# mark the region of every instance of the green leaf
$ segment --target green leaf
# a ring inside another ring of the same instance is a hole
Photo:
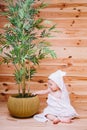
[[[39,8],[44,8],[48,6],[48,4],[46,3],[42,3],[44,2],[41,3]]]
[[[52,57],[53,58],[57,58],[55,51],[48,48],[49,47],[44,47],[43,50],[46,55],[50,54]]]
[[[49,27],[49,31],[53,31],[51,30],[55,29],[56,25],[53,25],[50,29]]]
[[[1,47],[0,50],[0,55],[2,53],[3,49]]]
[[[23,9],[20,9],[18,13],[18,14],[22,20],[24,18],[25,14]]]

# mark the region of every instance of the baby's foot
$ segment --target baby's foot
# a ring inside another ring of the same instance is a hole
[[[64,118],[60,121],[63,123],[71,123],[72,122],[71,119],[65,118]]]
[[[56,118],[53,120],[53,124],[57,124],[61,121],[57,118]]]

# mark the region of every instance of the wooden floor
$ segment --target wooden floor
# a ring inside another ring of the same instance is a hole
[[[53,125],[52,122],[48,121],[50,122],[42,123],[37,121],[33,119],[33,116],[32,118],[22,119],[14,118],[10,116],[7,108],[6,102],[2,102],[4,101],[0,102],[0,130],[31,130],[29,129],[34,130],[55,130],[53,129],[58,130],[87,130],[87,102],[83,101],[85,102],[78,102],[74,103],[74,106],[77,111],[79,115],[79,118],[78,119],[74,119],[72,123],[70,124],[60,123],[56,125]],[[42,107],[41,108],[42,110]]]

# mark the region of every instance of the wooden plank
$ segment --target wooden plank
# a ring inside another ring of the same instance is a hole
[[[83,10],[77,8],[77,9],[73,6],[72,10],[68,11],[70,10],[61,9],[63,8],[61,6],[59,10],[57,9],[51,8],[51,11],[49,8],[44,10],[41,10],[38,16],[43,18],[47,18],[45,19],[50,18],[77,18],[75,19],[87,17],[87,10],[83,11]]]
[[[42,65],[46,65],[47,66],[51,65],[58,66],[56,65],[62,66],[60,65],[64,66],[62,65],[67,66],[69,64],[75,66],[84,66],[82,67],[87,66],[87,59],[83,58],[84,59],[79,58],[81,59],[75,59],[71,57],[65,58],[61,57],[63,58],[58,58],[60,57],[54,59],[52,58],[46,58],[40,61],[40,67]],[[1,68],[0,69],[1,72],[2,67],[6,67],[9,68],[13,67],[12,63],[10,63],[7,65],[3,63],[4,64],[0,65]],[[3,60],[1,58],[0,56],[0,60]],[[13,70],[13,69],[12,68],[12,70]],[[4,71],[4,70],[3,69],[3,71]]]
[[[82,3],[82,4],[79,4],[79,3],[65,3],[65,5],[63,3],[55,4],[56,5],[56,7],[51,7],[49,8],[50,5],[47,6],[48,6],[42,9],[40,9],[40,11],[45,13],[48,12],[49,13],[53,12],[53,13],[59,12],[60,13],[60,12],[66,12],[66,13],[69,13],[69,12],[71,13],[72,12],[72,13],[75,12],[76,14],[77,12],[80,13],[80,12],[84,12],[87,13],[87,3]],[[53,4],[54,5],[54,4]],[[63,7],[64,6],[64,7]],[[62,7],[63,7],[63,8]]]
[[[49,74],[56,71],[56,70],[61,69],[67,72],[67,75],[72,75],[75,76],[73,75],[77,76],[75,75],[80,76],[84,76],[82,75],[86,76],[87,74],[87,66],[79,66],[65,65],[67,66],[62,65],[60,66],[58,65],[54,66],[56,65],[52,65],[46,66],[42,65],[37,68],[37,72],[38,76],[40,74],[46,75],[44,74]]]
[[[81,75],[74,73],[75,74],[69,73],[71,74],[66,74],[68,75],[64,78],[65,80],[65,82],[70,82],[74,80],[75,81],[76,81],[79,80],[77,81],[83,80],[83,81],[87,80],[87,74],[82,74],[84,75],[79,74]],[[47,82],[48,77],[50,73],[54,72],[55,71],[50,71],[52,72],[44,74],[42,73],[38,74],[38,73],[32,77],[34,78],[31,79],[31,81],[36,82],[44,82],[42,83]],[[0,75],[0,82],[13,82],[14,83],[15,82],[14,77],[13,75]]]
[[[87,57],[86,58],[87,53],[87,47],[83,47],[79,48],[75,47],[57,47],[53,46],[55,47],[51,46],[53,47],[49,47],[55,51],[59,59],[60,58],[66,58],[71,57],[75,59],[75,58],[78,59],[83,59],[81,58],[86,59]]]
[[[14,73],[14,69],[15,69],[13,65],[12,64],[6,65],[8,64],[4,64],[0,66],[0,74],[10,74]]]
[[[65,84],[69,92],[70,93],[68,94],[73,93],[81,95],[87,95],[87,81],[80,81],[76,80],[78,81],[73,81],[69,83],[70,82],[65,82]],[[0,84],[0,93],[8,94],[17,92],[17,86],[18,88],[17,84],[13,83],[5,82],[6,83],[3,82],[1,83]],[[31,91],[35,91],[45,89],[47,88],[47,82],[43,83],[37,82],[33,82],[31,81],[30,85],[30,89]],[[27,82],[26,86],[28,87],[29,83]]]
[[[51,36],[47,39],[51,41],[51,40],[58,40],[58,39],[61,39],[61,40],[67,39],[68,40],[68,39],[75,40],[76,39],[77,40],[78,39],[84,40],[84,39],[87,40],[87,29],[84,28],[73,28],[73,27],[72,28],[57,28],[55,29],[56,32],[51,32]],[[61,36],[63,39],[61,39]],[[50,40],[50,39],[52,39]],[[79,45],[77,44],[77,45]],[[86,45],[86,44],[85,45]]]
[[[52,25],[56,24],[56,28],[57,26],[60,30],[60,28],[64,28],[67,29],[65,28],[70,29],[72,28],[75,29],[81,28],[79,29],[84,28],[84,30],[87,26],[86,22],[87,24],[87,18],[80,19],[82,18],[77,19],[73,18],[73,19],[62,18],[64,19],[54,18],[47,18],[46,21],[45,20],[43,24],[47,26],[47,27],[51,27]]]
[[[78,30],[78,28],[82,28],[86,29],[87,25],[86,22],[87,24],[87,18],[82,18],[84,19],[80,18],[76,19],[77,18],[69,18],[71,19],[67,18],[68,19],[64,18],[60,19],[59,17],[55,18],[46,18],[46,21],[45,19],[44,24],[48,27],[53,26],[51,25],[56,24],[56,28],[57,26],[59,30],[60,29],[59,31],[61,31],[61,28],[66,28],[64,29],[70,30],[75,29],[73,30]],[[3,20],[5,19],[2,19],[0,24],[0,28],[2,28],[6,22],[6,21]]]
[[[84,1],[78,0],[56,0],[52,1],[48,0],[42,0],[45,2],[58,4],[56,3],[87,3],[87,0],[82,0]]]
[[[66,76],[65,78],[65,82],[67,82],[68,83],[74,81],[72,80],[77,81],[77,79],[79,83],[80,80],[84,82],[86,79],[87,81],[87,75],[81,75],[83,76],[79,75],[81,76],[77,75],[69,75],[71,76]],[[42,83],[46,82],[47,82],[47,81],[49,74],[48,75],[46,74],[47,75],[42,74],[44,75],[39,74],[37,75],[35,75],[31,80],[31,81],[36,82],[44,82]],[[0,82],[5,82],[3,83],[8,82],[10,82],[15,83],[14,76],[8,75],[9,76],[4,75],[0,75]]]
[[[43,38],[43,39],[48,40],[50,40],[51,43],[51,40],[59,40],[57,39],[65,40],[63,39],[67,40],[71,40],[69,39],[74,40],[79,40],[81,43],[81,40],[87,40],[87,29],[85,28],[76,28],[72,27],[66,28],[65,27],[61,28],[56,26],[56,28],[54,29],[55,30],[50,33],[50,37]],[[45,21],[44,25],[45,24],[47,23],[45,22],[49,22],[47,24],[47,26],[50,26],[52,24],[50,23],[51,21]],[[38,36],[41,32],[42,31],[38,31]],[[37,41],[42,39],[40,38],[38,38]],[[49,28],[49,27],[46,29],[48,30]],[[78,44],[79,46],[79,43]]]
[[[56,47],[87,47],[87,38],[85,37],[85,38],[83,38],[81,37],[83,34],[80,36],[78,33],[76,35],[78,35],[79,38],[77,38],[73,36],[73,37],[71,36],[70,37],[66,38],[62,36],[62,38],[61,37],[59,37],[59,34],[57,34],[58,36],[55,37],[54,35],[53,36],[54,36],[53,38],[48,38],[48,39],[45,39],[46,41],[50,42],[51,46],[56,46]],[[62,35],[64,34],[64,32],[62,32],[63,33]],[[67,31],[68,34],[68,31]],[[72,34],[69,34],[72,35]],[[71,32],[70,32],[71,33]],[[86,33],[87,34],[87,33]]]
[[[81,1],[77,2],[70,1],[68,2],[62,2],[56,3],[58,2],[55,3],[51,1],[49,2],[48,3],[48,4],[46,8],[56,8],[61,10],[70,8],[74,10],[76,10],[80,9],[83,11],[84,9],[82,10],[82,7],[85,8],[87,5],[87,0],[86,2],[82,2],[81,4]]]
[[[61,58],[54,59],[48,58],[43,59],[40,63],[40,65],[48,65],[46,66],[51,65],[66,65],[70,64],[74,66],[87,66],[87,59],[82,58],[84,59],[73,59],[72,57],[64,58],[63,57]]]
[[[64,45],[64,39],[67,40],[67,43],[69,39],[70,45],[71,46],[75,46],[75,43],[73,43],[73,39],[76,43],[77,41],[76,46],[81,46],[79,45],[84,46],[84,45],[87,46],[86,41],[87,43],[87,29],[83,28],[79,29],[81,28],[75,28],[77,29],[73,28],[67,28],[69,29],[63,28],[56,28],[55,30],[58,32],[51,32],[51,33],[50,37],[46,39],[47,38],[44,38],[45,40],[50,42],[51,44],[54,40],[54,44],[56,42],[60,42],[57,40],[63,40],[62,41]],[[4,31],[1,27],[0,32],[3,33],[4,33]],[[65,46],[67,44],[65,41]],[[62,39],[61,38],[62,36]]]
[[[67,18],[66,20],[66,16],[62,16],[64,17],[60,19],[60,17],[58,16],[56,16],[55,12],[54,15],[55,15],[53,19],[52,13],[51,11],[50,14],[52,17],[52,18],[49,18],[49,16],[47,12],[46,11],[46,16],[44,12],[43,11],[44,15],[44,16],[46,20],[47,21],[47,20],[52,21],[48,24],[46,23],[48,22],[43,22],[49,27],[51,26],[49,25],[56,24],[57,24],[57,27],[60,28],[68,28],[66,27],[70,28],[71,27],[76,28],[80,28],[78,27],[83,28],[81,27],[86,28],[87,26],[86,27],[87,23],[86,25],[87,21],[87,17],[86,19],[87,15],[85,18],[77,18],[79,19],[74,18]],[[1,29],[4,25],[4,23],[5,25],[7,21],[6,18],[4,18],[0,17],[1,18],[0,22],[1,20],[0,27]],[[47,14],[47,19],[46,17]],[[71,13],[70,16],[71,17]],[[58,13],[59,15],[59,12]],[[41,15],[42,17],[42,14]],[[69,14],[68,15],[69,17]]]
[[[74,67],[76,65],[81,66],[79,65],[84,66],[85,65],[86,67],[87,63],[87,59],[83,58],[82,59],[80,58],[81,59],[76,59],[75,57],[75,59],[71,57],[65,58],[61,57],[63,58],[56,57],[58,58],[52,58],[48,57],[44,59],[43,58],[40,62],[40,65],[66,65],[68,62],[73,63]],[[5,65],[9,67],[10,66],[12,66],[12,63],[10,63],[7,65],[3,63],[4,64],[0,65],[0,67]],[[1,56],[0,58],[0,62],[2,60]],[[0,68],[0,70],[1,70],[1,69]]]
[[[69,73],[75,73],[75,72],[79,73],[79,72],[83,74],[87,74],[87,59],[82,59],[82,60],[80,59],[76,60],[78,59],[74,59],[71,57],[63,59],[61,59],[63,58],[53,59],[48,58],[50,59],[44,59],[44,60],[40,62],[40,66],[37,66],[37,72],[40,73],[44,74],[49,73],[52,71],[54,71],[58,69],[62,69],[68,72]],[[11,63],[7,65],[6,64],[2,64],[0,67],[0,74],[10,76],[10,74],[14,73],[14,68],[12,64]]]
[[[0,75],[0,82],[13,82],[14,83],[15,82],[14,77],[13,75],[7,75],[9,76],[5,75],[2,75],[4,76]]]
[[[54,4],[49,3],[45,8],[39,10],[43,12],[44,11],[45,12],[47,11],[51,12],[49,11],[54,12],[66,12],[67,13],[72,11],[73,12],[80,12],[80,11],[82,12],[86,12],[87,10],[87,3],[64,3],[66,4],[62,3],[55,3],[57,4],[53,3]]]
[[[83,62],[82,65],[74,65],[74,63],[72,62],[67,61],[66,63],[61,63],[63,64],[59,63],[55,62],[57,63],[51,63],[51,61],[49,65],[49,63],[44,63],[44,62],[39,65],[41,66],[37,66],[37,73],[40,74],[40,73],[44,74],[48,73],[47,74],[52,71],[54,71],[58,69],[60,69],[64,70],[68,73],[74,74],[73,73],[77,72],[77,74],[81,73],[79,74],[85,74],[86,76],[87,72],[87,61],[85,66]],[[14,73],[14,68],[12,64],[9,64],[9,68],[6,64],[3,64],[1,67],[0,71],[0,75],[5,75],[9,76],[10,74]]]
[[[69,83],[66,83],[67,88],[70,94],[71,93],[72,93],[80,95],[87,95],[87,81],[82,80],[84,81],[80,81],[76,80],[78,81],[73,81]]]
[[[79,81],[77,82],[82,81],[86,81],[87,80],[87,76],[84,75],[82,76],[68,75],[70,76],[65,76],[64,79],[65,82],[68,83],[75,81]],[[40,73],[39,75],[35,75],[32,79],[31,81],[36,82],[44,83],[47,82],[47,81],[49,74],[44,76],[43,74],[43,77]],[[3,82],[3,81],[2,80],[2,82]]]

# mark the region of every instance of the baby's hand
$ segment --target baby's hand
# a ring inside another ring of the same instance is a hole
[[[37,92],[34,92],[31,94],[36,95],[37,95]]]

